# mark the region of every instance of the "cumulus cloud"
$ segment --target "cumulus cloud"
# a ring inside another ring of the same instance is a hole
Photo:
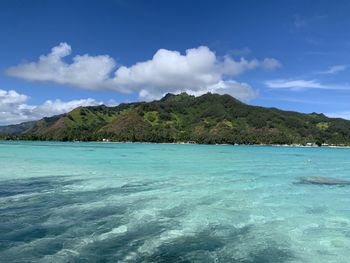
[[[115,73],[113,80],[117,87],[124,87],[128,90],[146,89],[150,92],[157,92],[162,93],[166,92],[170,89],[174,90],[187,88],[193,90],[197,90],[217,82],[221,80],[220,66],[216,64],[217,60],[215,54],[206,47],[198,47],[200,48],[186,50],[186,55],[179,54],[180,52],[161,49],[156,52],[152,59],[144,62],[140,62],[130,67],[121,66]]]
[[[275,89],[287,89],[296,91],[300,90],[311,89],[315,89],[334,90],[350,90],[350,88],[349,84],[323,84],[316,80],[306,80],[300,79],[296,80],[284,79],[277,79],[275,80],[270,80],[265,82],[265,85],[270,88]]]
[[[13,90],[6,91],[0,89],[0,105],[1,109],[5,109],[3,108],[9,106],[17,104],[20,104],[28,100],[28,96],[24,95],[25,94],[20,94]]]
[[[261,62],[261,66],[263,69],[270,70],[274,70],[274,69],[282,67],[281,63],[276,59],[272,58],[266,58]]]
[[[0,89],[0,125],[16,124],[27,121],[36,120],[46,117],[64,113],[72,110],[77,107],[82,106],[93,106],[102,104],[103,103],[90,98],[86,99],[74,100],[69,101],[53,100],[46,100],[43,104],[39,105],[31,105],[27,104],[29,98],[27,95],[21,94],[13,90],[8,91]]]
[[[96,56],[91,56],[87,54],[74,56],[70,64],[64,59],[72,53],[71,47],[66,43],[62,43],[53,48],[49,54],[40,56],[37,62],[23,63],[10,68],[5,72],[11,76],[31,81],[43,81],[93,90],[106,89],[124,93],[139,93],[140,98],[158,98],[168,92],[187,91],[198,94],[202,94],[216,86],[225,86],[228,93],[236,95],[238,99],[253,99],[251,89],[248,85],[234,85],[231,78],[249,70],[260,68],[270,70],[281,67],[280,62],[273,58],[266,58],[262,60],[241,58],[237,60],[229,56],[221,58],[205,46],[186,50],[185,54],[175,51],[164,49],[159,49],[150,60],[136,63],[130,66],[118,66],[115,60],[108,55]],[[230,79],[226,84],[226,79]]]
[[[66,43],[61,43],[61,44],[53,48],[49,54],[40,56],[37,62],[24,63],[7,69],[6,73],[11,76],[20,78],[31,81],[45,81],[60,84],[65,84],[83,88],[83,89],[107,88],[107,81],[109,78],[109,74],[116,64],[114,60],[106,55],[99,56],[79,55],[73,57],[73,62],[69,64],[63,61],[63,58],[71,54],[72,51],[70,46]]]

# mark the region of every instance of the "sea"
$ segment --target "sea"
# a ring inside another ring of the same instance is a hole
[[[332,148],[212,145],[124,143],[1,141],[0,146],[0,262],[188,262],[240,262],[244,263],[283,262],[345,262],[350,262],[350,185],[340,185],[309,183],[301,178],[325,177],[340,180],[350,180],[350,149]]]

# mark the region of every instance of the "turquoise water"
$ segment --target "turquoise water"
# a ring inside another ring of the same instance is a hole
[[[190,145],[151,144],[81,143],[18,142],[0,142],[0,262],[246,262],[350,262],[350,187],[302,184],[297,183],[300,176],[325,176],[345,179],[350,178],[350,149]]]

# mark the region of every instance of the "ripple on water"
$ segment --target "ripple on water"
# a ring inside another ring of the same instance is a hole
[[[37,143],[23,144],[16,147],[0,148],[0,155],[4,156],[3,148],[16,157],[11,165],[0,171],[0,259],[5,262],[187,262],[323,262],[339,262],[350,257],[349,187],[334,187],[293,184],[298,178],[318,172],[322,175],[336,171],[337,177],[346,179],[350,163],[338,162],[347,158],[347,151],[323,151],[266,147],[240,147],[190,146],[169,145],[79,144],[42,143],[42,147],[33,147]],[[54,170],[65,176],[49,176],[37,177],[39,169],[41,175],[50,175]],[[19,174],[19,167],[26,168],[27,175]],[[304,165],[307,159],[312,159],[312,164]]]

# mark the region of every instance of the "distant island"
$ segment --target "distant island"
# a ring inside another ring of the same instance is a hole
[[[124,103],[114,107],[101,106],[79,107],[65,114],[44,118],[38,121],[0,127],[0,139],[15,140],[45,140],[68,141],[117,141],[170,143],[183,142],[188,142],[204,144],[265,144],[272,145],[276,144],[321,145],[350,145],[350,121],[338,118],[329,118],[322,114],[313,113],[307,114],[248,105],[239,101],[228,95],[221,95],[208,93],[199,97],[191,96],[185,93],[179,95],[169,94],[157,101],[147,102]]]

